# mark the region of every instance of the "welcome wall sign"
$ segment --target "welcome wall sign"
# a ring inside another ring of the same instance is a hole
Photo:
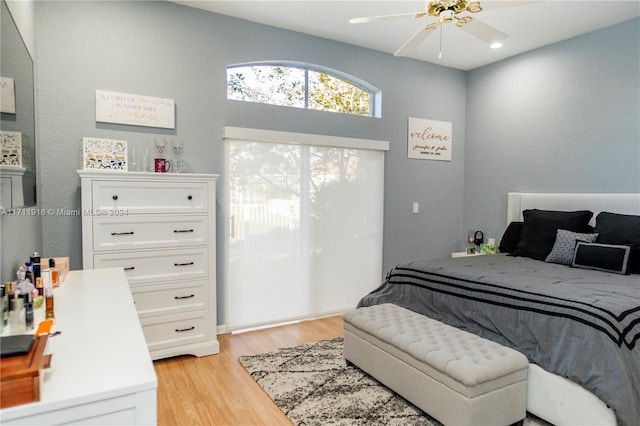
[[[452,123],[425,119],[421,119],[408,117],[408,158],[444,161],[451,161],[452,145]]]
[[[100,122],[131,125],[171,129],[175,129],[175,103],[173,99],[169,99],[137,95],[106,91],[100,90],[96,90],[96,121]]]

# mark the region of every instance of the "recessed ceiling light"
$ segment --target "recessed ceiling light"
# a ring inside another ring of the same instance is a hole
[[[503,47],[503,44],[500,42],[495,42],[490,45],[490,48],[495,49],[497,49]]]

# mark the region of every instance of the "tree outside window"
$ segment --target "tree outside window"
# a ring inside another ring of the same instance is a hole
[[[310,67],[301,67],[286,65],[260,65],[252,65],[232,66],[227,68],[227,99],[235,100],[334,112],[365,116],[373,116],[374,91],[348,80],[326,72],[317,70]]]

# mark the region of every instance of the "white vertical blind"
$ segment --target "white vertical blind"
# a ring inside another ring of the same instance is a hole
[[[226,159],[225,200],[228,228],[226,243],[226,329],[230,330],[337,312],[353,307],[361,297],[379,285],[382,273],[384,150],[388,149],[387,142],[225,127],[224,132]]]

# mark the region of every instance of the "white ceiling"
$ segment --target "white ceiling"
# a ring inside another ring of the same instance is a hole
[[[484,11],[474,14],[463,12],[460,16],[469,15],[510,35],[501,49],[490,49],[487,44],[450,23],[442,27],[442,58],[438,59],[440,36],[439,30],[434,31],[409,57],[463,70],[468,70],[540,47],[629,20],[640,15],[640,0],[558,0],[524,1],[486,0],[481,2]],[[345,1],[329,0],[250,1],[246,0],[169,0],[177,3],[250,21],[368,48],[392,54],[419,29],[436,18],[428,16],[420,19],[408,17],[397,20],[364,24],[352,24],[348,22],[350,18],[425,11],[425,1],[366,0]]]

